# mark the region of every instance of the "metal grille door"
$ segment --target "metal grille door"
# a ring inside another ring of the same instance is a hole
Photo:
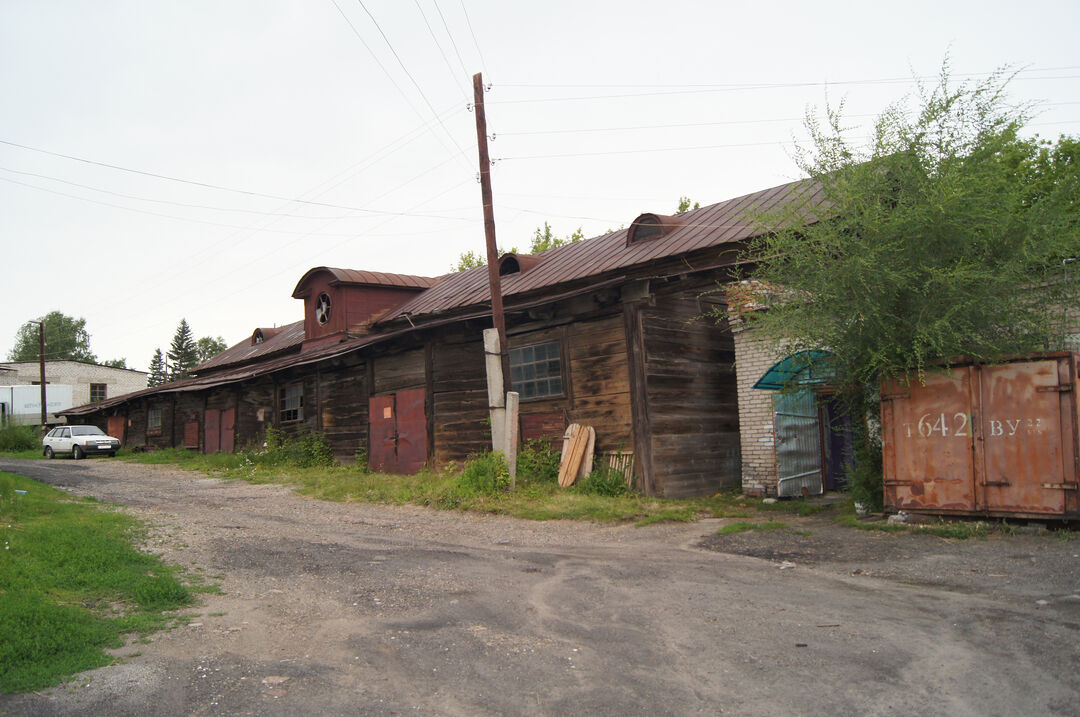
[[[792,393],[781,393],[774,396],[774,425],[778,474],[778,496],[783,497],[821,494],[823,490],[820,422],[814,393],[809,390]]]

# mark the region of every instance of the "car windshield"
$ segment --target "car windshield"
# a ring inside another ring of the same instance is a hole
[[[103,431],[95,426],[74,426],[70,428],[72,436],[79,435],[105,435]]]

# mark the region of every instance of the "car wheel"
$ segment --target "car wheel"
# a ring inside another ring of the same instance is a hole
[[[116,456],[116,452],[109,452],[108,456],[110,457],[114,457]]]
[[[54,459],[54,452],[50,446],[46,446],[44,449],[44,455],[46,459]]]
[[[83,450],[77,445],[73,446],[72,453],[74,460],[81,460],[84,456]]]

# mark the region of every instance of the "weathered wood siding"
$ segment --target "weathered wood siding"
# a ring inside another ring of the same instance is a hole
[[[348,361],[340,361],[320,366],[317,373],[319,389],[318,428],[325,436],[339,462],[348,463],[354,462],[358,450],[368,450],[368,405],[367,364],[354,356]]]
[[[679,293],[657,295],[652,303],[640,307],[637,324],[641,333],[645,410],[647,414],[652,480],[650,492],[667,497],[706,495],[738,485],[740,475],[737,392],[734,364],[734,343],[730,331],[709,318],[700,318],[710,307],[699,299],[694,291],[685,290]]]
[[[414,348],[374,358],[374,395],[386,395],[402,389],[415,388],[423,388],[426,384],[426,371],[425,350],[421,348]]]
[[[625,327],[621,313],[580,319],[562,326],[531,331],[523,331],[527,326],[517,328],[508,338],[510,349],[558,340],[562,349],[564,392],[563,397],[522,400],[520,406],[521,416],[562,412],[565,424],[577,423],[593,427],[596,432],[596,450],[605,452],[618,450],[633,451],[629,373],[626,351]]]
[[[431,371],[429,406],[433,414],[431,437],[433,458],[436,465],[445,465],[450,462],[462,462],[470,455],[491,449],[491,436],[488,421],[487,388],[481,328],[470,331],[444,332],[430,343]]]
[[[276,389],[274,381],[268,377],[263,377],[237,385],[238,392],[235,442],[237,450],[261,446],[265,439],[265,427],[273,425],[276,407]],[[178,436],[178,445],[182,445],[183,433]]]
[[[202,451],[204,446],[203,439],[203,425],[204,421],[203,410],[205,403],[205,398],[203,394],[194,392],[175,393],[175,404],[173,422],[173,445],[177,447],[184,447],[184,432],[186,424],[193,422],[199,426],[197,433],[199,445],[197,450]]]

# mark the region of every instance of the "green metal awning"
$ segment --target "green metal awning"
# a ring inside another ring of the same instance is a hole
[[[783,390],[794,384],[802,385],[827,383],[834,375],[831,358],[832,354],[826,351],[808,350],[795,353],[774,364],[754,385],[753,389],[772,390]]]

